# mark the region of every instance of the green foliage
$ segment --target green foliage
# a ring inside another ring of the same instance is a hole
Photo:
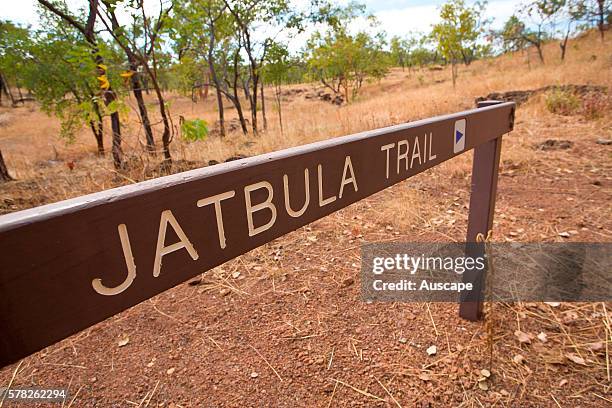
[[[95,54],[90,45],[82,40],[76,30],[49,17],[43,16],[45,27],[37,31],[0,21],[0,71],[16,84],[25,88],[33,94],[44,112],[57,117],[60,121],[60,135],[70,142],[74,141],[76,133],[81,130],[83,126],[100,124],[104,117],[118,111],[125,119],[130,109],[122,100],[116,100],[108,106],[104,104],[98,79],[99,71],[95,61]],[[98,52],[107,61],[117,60],[113,50],[100,40]],[[118,75],[119,69],[105,70],[105,77],[118,88],[123,81]]]
[[[27,50],[31,43],[31,39],[29,33],[29,29],[15,25],[9,21],[0,20],[0,72],[4,75],[5,79],[11,82],[15,85],[19,80],[21,70],[24,68]]]
[[[566,89],[554,89],[546,94],[545,99],[546,108],[552,113],[566,116],[579,114],[590,120],[595,120],[606,116],[612,105],[612,99],[607,93],[594,91],[582,94],[578,94]]]
[[[350,22],[361,16],[366,16],[369,20],[374,18],[370,15],[366,15],[366,5],[355,1],[350,1],[346,6],[338,5],[327,2],[320,4],[316,13],[314,13],[311,19],[314,23],[323,24],[327,25],[332,31],[339,33],[346,33],[348,24]]]
[[[271,43],[266,54],[266,59],[263,72],[264,81],[270,83],[279,85],[286,81],[292,62],[290,59],[288,50],[279,43]]]
[[[381,79],[387,74],[390,63],[389,59],[383,49],[384,39],[380,37],[373,37],[363,31],[355,35],[343,34],[335,35],[331,34],[324,37],[312,37],[310,44],[311,49],[308,61],[311,74],[315,79],[319,80],[326,86],[338,93],[343,93],[346,100],[348,101],[355,96],[365,80],[372,79]]]
[[[552,113],[563,115],[571,115],[577,113],[581,106],[581,101],[574,93],[557,89],[550,92],[546,95],[545,102],[547,109]]]
[[[390,53],[391,63],[395,66],[399,66],[403,68],[408,67],[420,66],[421,67],[425,65],[439,62],[439,54],[431,46],[431,37],[423,34],[415,33],[410,33],[407,38],[403,38],[396,36],[392,37],[390,43]]]
[[[386,40],[385,33],[377,31],[375,20],[361,3],[330,0],[312,0],[299,6],[289,0],[174,0],[160,5],[160,13],[148,18],[140,0],[105,0],[100,3],[93,38],[86,41],[82,32],[46,9],[41,7],[42,29],[34,30],[0,20],[0,72],[12,86],[18,85],[34,94],[44,111],[61,119],[61,134],[69,140],[85,125],[101,125],[104,117],[118,111],[124,120],[130,110],[122,99],[132,90],[130,76],[120,77],[125,72],[137,72],[142,86],[157,85],[164,91],[173,89],[188,95],[199,87],[211,85],[218,88],[225,99],[231,100],[237,109],[245,98],[250,103],[252,123],[260,108],[257,84],[275,85],[280,109],[281,85],[309,79],[319,81],[348,101],[354,99],[365,82],[383,79],[390,66],[410,67],[442,62],[452,64],[453,80],[457,77],[457,65],[462,62],[467,65],[476,59],[489,55],[491,47],[484,35],[489,21],[483,18],[486,2],[459,0],[449,0],[440,7],[440,20],[428,35],[408,33]],[[516,51],[534,45],[542,57],[542,42],[560,33],[554,24],[561,21],[565,38],[570,36],[571,21],[596,24],[609,19],[610,0],[526,0],[497,34],[504,51]],[[308,22],[318,30],[309,39],[302,55],[290,53],[287,43],[278,40],[304,31]],[[181,127],[188,140],[200,140],[207,135],[206,123],[187,121]],[[67,12],[80,24],[85,22],[88,8],[70,11],[63,0],[51,0],[54,7]],[[549,108],[560,111],[574,107],[573,101],[552,94]],[[107,80],[118,99],[106,105],[100,83]],[[111,23],[110,12],[120,11],[131,18],[128,24]],[[100,56],[107,67],[102,73],[95,61]],[[106,27],[103,21],[113,26],[100,35]],[[131,59],[126,47],[137,57]],[[160,101],[158,106],[166,108],[167,103]],[[364,19],[371,27],[362,27]]]
[[[441,7],[440,12],[440,16],[441,22],[433,26],[432,33],[432,38],[436,41],[437,49],[445,59],[454,64],[461,59],[467,66],[474,60],[487,54],[491,51],[488,46],[478,42],[485,31],[485,27],[488,21],[483,19],[484,12],[486,7],[486,2],[476,2],[474,6],[470,7],[465,4],[464,0],[450,0]]]
[[[358,16],[362,9],[356,3],[350,3],[346,8],[338,8],[326,16],[329,29],[325,32],[319,31],[313,34],[307,44],[306,57],[310,76],[338,94],[342,94],[347,102],[356,96],[364,81],[383,78],[386,74],[391,63],[388,52],[384,50],[386,43],[384,33],[372,35],[364,31],[352,35],[348,29],[349,24]],[[370,16],[365,16],[374,24],[375,20]]]
[[[526,46],[527,42],[524,35],[526,30],[525,24],[515,15],[512,15],[504,24],[503,28],[498,34],[499,38],[501,39],[503,52],[518,51],[522,49]]]
[[[567,40],[570,34],[573,22],[578,20],[582,13],[577,0],[532,0],[518,8],[517,12],[506,21],[501,31],[495,33],[501,42],[502,48],[505,52],[520,50],[532,45],[537,49],[540,60],[544,63],[543,45],[545,41],[551,39],[554,35],[559,33],[556,29],[557,20],[563,20],[567,28],[563,31]],[[562,42],[562,49],[566,46]]]
[[[392,60],[393,66],[400,66],[403,68],[409,65],[409,58],[411,49],[413,45],[412,42],[406,39],[403,39],[397,36],[393,36],[390,41],[390,53]]]
[[[121,116],[122,121],[126,122],[128,119],[130,111],[130,107],[121,99],[116,99],[107,105],[102,107],[104,110],[104,116],[106,116],[116,112]]]
[[[169,87],[178,91],[184,95],[190,95],[195,86],[201,86],[205,81],[207,69],[204,63],[191,54],[184,54],[179,62],[172,65],[169,70]]]
[[[209,131],[207,122],[201,119],[197,119],[189,120],[183,119],[181,125],[181,132],[182,136],[185,140],[193,142],[206,139],[208,135]]]
[[[545,21],[550,20],[561,11],[566,4],[568,0],[532,0],[531,2],[526,4],[523,10],[528,16],[536,18],[540,21]]]

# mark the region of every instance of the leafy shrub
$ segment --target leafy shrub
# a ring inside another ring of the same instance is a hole
[[[181,130],[182,136],[185,140],[189,141],[193,141],[204,140],[207,136],[209,131],[207,122],[201,119],[197,119],[189,120],[183,119],[181,125]]]
[[[576,95],[570,92],[559,90],[553,90],[546,95],[545,103],[548,110],[552,113],[563,115],[571,115],[577,113],[581,107],[581,101]]]

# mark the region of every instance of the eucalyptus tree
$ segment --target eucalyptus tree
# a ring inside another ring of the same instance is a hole
[[[501,46],[504,52],[513,52],[523,50],[528,43],[525,37],[526,26],[524,22],[520,20],[518,16],[514,14],[505,22],[501,30],[497,33],[497,37],[501,40]]]
[[[583,0],[564,0],[562,7],[557,12],[559,15],[558,19],[560,20],[565,27],[557,31],[560,36],[560,40],[559,44],[561,61],[564,61],[567,53],[567,46],[569,39],[578,27],[579,21],[585,17],[585,9]]]
[[[305,16],[293,8],[291,2],[287,0],[222,0],[232,17],[233,25],[233,30],[236,34],[236,41],[245,54],[248,76],[242,81],[245,94],[250,106],[252,131],[256,135],[258,131],[258,97],[260,90],[262,75],[262,70],[267,52],[282,31],[289,35],[296,31],[301,31]]]
[[[612,24],[612,0],[577,0],[578,6],[582,11],[582,18],[588,22],[592,22],[597,26],[602,41],[604,41],[605,33],[606,29]]]
[[[19,101],[14,96],[11,89],[11,84],[20,89],[20,75],[24,66],[23,55],[30,42],[30,29],[16,25],[8,21],[4,21],[0,20],[0,105],[2,105],[2,94],[9,98],[11,106],[16,106]]]
[[[284,133],[282,114],[282,85],[288,78],[291,67],[291,62],[287,48],[275,43],[270,46],[266,59],[263,71],[264,80],[270,83],[274,86],[274,94],[278,116],[281,135]]]
[[[163,126],[162,138],[162,147],[165,165],[169,165],[171,161],[170,145],[173,133],[170,114],[160,85],[159,68],[159,55],[162,49],[163,41],[162,35],[168,27],[173,4],[160,1],[157,17],[153,18],[148,15],[143,0],[101,0],[103,7],[98,8],[97,12],[102,24],[118,46],[125,52],[129,63],[133,89],[141,89],[139,81],[135,82],[133,70],[142,67],[147,77],[154,89]],[[120,23],[116,13],[119,6],[130,14],[132,19],[131,33],[124,25]],[[139,108],[144,124],[149,125],[147,112],[143,99],[139,103]],[[154,145],[152,131],[150,128],[147,135],[147,144],[151,151]]]
[[[114,2],[101,0],[104,5],[104,13],[107,18],[115,38],[120,49],[124,54],[127,62],[127,70],[121,74],[129,84],[137,104],[138,112],[145,136],[147,150],[152,154],[155,150],[155,141],[146,103],[143,94],[143,82],[142,74],[147,72],[141,72],[142,65],[141,50],[144,46],[144,52],[148,57],[153,51],[153,46],[145,47],[148,42],[146,36],[144,39],[144,26],[142,16],[135,14],[136,10],[132,9],[131,20],[131,24],[121,25],[117,19],[115,10],[118,4]]]
[[[404,71],[406,66],[410,66],[410,54],[412,49],[414,45],[414,41],[411,39],[402,38],[398,36],[393,36],[390,41],[390,52],[393,63],[396,66],[400,66]]]
[[[421,68],[426,65],[439,63],[441,59],[440,54],[433,43],[433,38],[429,35],[421,33],[414,33],[411,38],[414,44],[408,56],[409,62],[408,61],[409,66],[415,66],[417,65]]]
[[[355,3],[350,3],[345,7],[336,7],[330,10],[321,18],[326,26],[324,30],[319,30],[312,35],[307,44],[305,57],[308,63],[310,75],[336,94],[341,95],[347,103],[355,97],[365,80],[382,78],[387,73],[390,62],[387,53],[383,50],[386,44],[383,31],[373,35],[365,31],[360,31],[355,34],[351,33],[349,26],[359,17],[364,17],[373,25],[377,24],[373,16],[367,16],[363,5]]]
[[[219,42],[220,46],[216,52],[218,68],[220,79],[219,85],[222,93],[232,102],[236,110],[243,134],[248,134],[247,124],[239,94],[241,88],[244,91],[245,99],[251,103],[248,85],[248,77],[241,52],[241,38],[234,39],[230,36],[226,36]]]
[[[487,46],[480,43],[488,20],[483,19],[486,2],[477,2],[472,6],[467,6],[464,0],[450,0],[440,7],[440,23],[434,25],[431,34],[436,43],[438,51],[451,65],[452,78],[454,87],[456,83],[458,69],[457,65],[461,60],[466,66],[477,58],[487,52]]]
[[[525,41],[536,48],[540,60],[543,64],[545,61],[543,50],[544,43],[551,38],[551,32],[554,31],[556,19],[565,6],[566,0],[534,0],[523,5],[519,9],[519,13],[526,22],[520,34]]]
[[[60,135],[69,141],[73,141],[77,132],[85,125],[89,126],[96,140],[98,155],[104,155],[103,127],[103,117],[108,115],[111,111],[118,111],[119,107],[116,101],[106,106],[98,93],[99,81],[91,72],[96,72],[96,63],[91,57],[91,51],[89,45],[81,39],[78,33],[73,27],[41,15],[44,29],[34,31],[26,28],[14,26],[12,30],[6,30],[12,24],[0,22],[0,65],[4,71],[9,70],[13,78],[32,93],[44,112],[50,115],[55,115],[60,121]]]
[[[75,15],[68,10],[63,2],[55,0],[38,0],[39,3],[47,10],[77,31],[80,40],[87,44],[90,57],[95,63],[95,70],[91,72],[95,77],[99,79],[99,86],[96,92],[102,97],[106,106],[110,111],[110,116],[112,132],[112,151],[113,161],[115,168],[119,169],[123,167],[123,152],[121,146],[121,123],[119,113],[117,109],[118,103],[117,95],[113,89],[112,84],[108,81],[107,68],[99,46],[99,38],[95,29],[96,21],[98,16],[99,6],[98,0],[88,0],[88,6],[85,11],[85,15]]]
[[[91,58],[91,51],[88,44],[81,42],[75,30],[67,26],[57,25],[37,34],[23,55],[25,64],[21,72],[23,83],[32,91],[44,112],[55,115],[60,121],[60,135],[70,141],[74,140],[76,134],[85,124],[89,126],[96,140],[98,155],[104,155],[103,126],[103,117],[110,113],[120,115],[121,107],[116,100],[106,106],[98,91],[100,81],[90,73],[96,71],[96,63]]]
[[[241,42],[241,37],[237,35],[233,18],[223,0],[176,0],[175,5],[174,21],[172,29],[172,37],[180,61],[190,57],[197,65],[206,66],[215,89],[218,109],[221,137],[226,134],[224,107],[223,101],[224,97],[230,101],[236,109],[243,133],[248,133],[247,127],[239,94],[242,87],[242,77],[244,73]]]

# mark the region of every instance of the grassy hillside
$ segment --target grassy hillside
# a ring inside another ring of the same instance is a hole
[[[0,386],[39,384],[70,387],[76,406],[234,406],[565,407],[601,407],[612,402],[610,350],[612,339],[611,303],[518,303],[494,305],[485,324],[460,320],[456,303],[364,303],[360,291],[360,247],[365,242],[402,242],[459,241],[465,240],[472,154],[465,154],[261,247],[208,272],[188,284],[180,285],[0,371]],[[610,96],[602,93],[580,97],[539,92],[518,108],[514,132],[504,137],[493,237],[494,242],[612,242],[612,123]],[[524,52],[462,66],[457,87],[453,89],[449,71],[420,70],[413,72],[396,69],[380,83],[367,84],[356,102],[342,107],[303,96],[313,92],[312,85],[294,85],[284,101],[285,134],[280,134],[273,109],[268,110],[269,131],[257,138],[247,138],[235,131],[223,139],[213,135],[201,143],[172,142],[176,170],[197,167],[238,154],[252,155],[340,135],[471,108],[475,98],[495,91],[528,90],[556,84],[588,84],[612,87],[612,42],[601,42],[595,33],[571,41],[566,62],[560,63],[557,43],[545,46],[546,66],[538,63],[534,52],[529,66]],[[133,113],[126,143],[131,165],[125,173],[117,173],[108,159],[96,158],[93,137],[84,131],[71,146],[58,139],[58,124],[32,105],[0,111],[0,147],[17,181],[0,185],[0,211],[8,212],[158,176],[158,160],[144,154]],[[212,99],[194,105],[187,97],[171,96],[172,117],[216,119]],[[435,344],[436,355],[425,352]],[[483,369],[492,375],[483,381]]]
[[[355,103],[341,107],[316,99],[305,99],[304,95],[312,90],[313,84],[289,86],[288,90],[303,89],[302,93],[288,93],[283,99],[285,131],[281,136],[271,90],[267,89],[268,131],[258,138],[246,137],[236,130],[224,139],[214,136],[203,142],[187,143],[177,138],[171,143],[175,158],[180,162],[173,171],[204,165],[210,160],[220,161],[237,154],[252,155],[318,140],[470,108],[474,106],[474,98],[496,91],[525,90],[556,84],[583,84],[612,85],[612,48],[609,41],[602,43],[595,32],[571,41],[565,63],[559,60],[559,46],[554,42],[545,47],[546,65],[540,64],[533,50],[475,62],[468,67],[461,66],[457,88],[452,87],[449,69],[438,71],[423,69],[411,71],[395,69],[383,81],[367,84]],[[19,198],[32,199],[31,204],[18,205],[17,208],[55,201],[158,175],[156,171],[158,159],[144,154],[144,137],[139,125],[135,101],[126,99],[133,110],[129,117],[124,141],[127,155],[132,156],[131,170],[118,176],[106,160],[96,159],[94,140],[87,128],[83,130],[73,144],[59,138],[59,122],[39,111],[34,102],[16,109],[0,108],[0,145],[9,168],[19,182],[0,187],[14,197],[14,187],[21,191]],[[187,97],[173,95],[168,98],[174,124],[178,126],[180,116],[205,119],[209,124],[214,124],[217,116],[212,94],[207,100],[195,104]],[[537,102],[519,111],[519,121],[548,115],[542,104]],[[606,127],[606,118],[591,125]],[[228,113],[230,120],[236,115],[230,108]],[[74,163],[72,172],[66,163]],[[180,163],[181,159],[195,163]],[[110,135],[105,144],[110,145]]]

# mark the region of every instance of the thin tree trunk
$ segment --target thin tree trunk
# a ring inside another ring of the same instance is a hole
[[[559,47],[560,45],[561,53],[561,61],[563,62],[565,58],[567,49],[567,35],[564,40],[565,41],[560,42]]]
[[[22,106],[26,105],[22,94],[21,89],[18,83],[16,83],[17,90],[18,92],[19,98],[18,102],[20,101],[22,104]]]
[[[151,153],[155,153],[155,143],[153,133],[148,115],[148,113],[141,89],[141,85],[138,79],[133,79],[132,81],[133,93],[136,99],[139,111],[140,116],[145,133],[146,140],[147,146],[147,150]],[[138,74],[136,74],[132,77],[134,77]]]
[[[538,55],[540,59],[543,65],[545,63],[544,58],[542,47],[542,45],[543,44],[539,43],[535,45],[538,52]]]
[[[101,157],[104,156],[104,151],[103,140],[101,130],[98,124],[94,121],[89,121],[90,128],[95,137],[97,145],[97,155]]]
[[[115,111],[110,115],[112,134],[112,147],[111,151],[113,159],[113,162],[115,169],[123,169],[123,153],[121,145],[122,141],[121,130],[121,125],[119,112]],[[117,100],[116,95],[112,89],[112,86],[107,89],[102,91],[104,99],[105,105],[109,106],[112,102]],[[103,58],[97,53],[95,59],[98,66],[98,76],[107,74],[103,68]]]
[[[112,154],[114,167],[117,169],[123,168],[123,152],[121,146],[121,128],[119,114],[116,112],[110,115],[111,122],[112,136]]]
[[[94,103],[94,111],[96,115],[97,119],[97,123],[93,121],[90,121],[90,126],[93,133],[95,137],[97,145],[97,152],[98,156],[102,157],[105,155],[103,137],[103,122],[101,114],[98,105]]]
[[[600,32],[600,35],[602,42],[604,41],[605,23],[604,17],[605,13],[605,0],[597,0],[598,8],[598,17],[599,19],[598,24],[598,28]]]
[[[282,118],[281,105],[281,87],[280,83],[275,85],[276,89],[275,90],[275,94],[277,103],[278,111],[279,122],[281,134],[282,136],[284,132]]]
[[[112,134],[112,146],[111,151],[113,159],[113,164],[116,169],[122,169],[124,165],[123,160],[123,153],[121,145],[122,141],[121,130],[121,123],[119,113],[116,111],[110,114]],[[106,75],[104,60],[100,54],[95,41],[95,37],[92,34],[86,38],[88,42],[92,47],[92,52],[97,68],[97,76],[101,76]],[[106,106],[117,100],[117,96],[110,85],[106,90],[102,89],[101,92]]]
[[[0,151],[0,182],[5,182],[13,180],[13,179],[8,172],[8,170],[4,161],[1,150]]]
[[[247,135],[248,131],[244,114],[239,98],[237,88],[234,88],[234,96],[232,102],[233,102],[236,109],[243,134]]]
[[[223,98],[222,93],[218,86],[220,85],[217,83],[215,84],[218,109],[219,113],[220,133],[221,137],[224,137],[226,134],[224,117],[224,113]]]
[[[258,88],[259,76],[254,74],[252,78],[253,84],[253,91],[250,99],[251,105],[251,109],[252,125],[253,135],[258,136],[257,113],[257,106],[258,96],[257,98]]]
[[[205,80],[201,89],[201,96],[203,100],[206,100],[208,96],[209,91],[210,79],[210,72],[207,71],[204,76],[204,78]]]
[[[263,126],[264,130],[267,130],[267,122],[265,104],[264,90],[264,86],[263,79],[260,83],[261,98],[262,110]]]
[[[347,105],[350,101],[349,94],[349,83],[347,79],[345,77],[342,81],[342,86],[344,90],[344,95]]]
[[[134,61],[130,61],[130,69],[133,73],[131,80],[132,90],[138,105],[139,112],[145,134],[148,153],[155,153],[155,143],[152,129],[142,91],[142,86],[137,69],[137,65]],[[134,57],[128,56],[130,60]]]
[[[231,99],[236,109],[243,134],[247,136],[248,131],[244,114],[239,97],[238,92],[238,81],[240,72],[239,61],[239,55],[238,51],[234,53],[233,60],[233,80],[231,85],[228,83],[233,89],[233,97]],[[247,100],[250,100],[248,93],[248,87],[243,84]]]
[[[223,138],[226,134],[224,116],[224,111],[222,95],[220,86],[220,82],[217,75],[214,65],[213,53],[215,40],[214,34],[214,30],[211,29],[208,54],[208,60],[209,68],[214,84],[215,84],[217,100],[219,114],[220,134]]]
[[[150,94],[149,83],[148,85],[148,80],[149,79],[145,78],[143,80],[143,85],[146,95],[148,95]]]
[[[8,82],[4,76],[0,72],[0,75],[2,82],[3,87],[6,94],[10,99],[11,101],[11,106],[13,107],[17,106]]]
[[[165,165],[168,166],[171,164],[172,160],[169,147],[170,141],[171,129],[168,116],[165,105],[165,101],[161,89],[157,80],[156,72],[154,72],[156,64],[155,58],[153,55],[153,62],[154,66],[153,71],[145,62],[144,66],[152,83],[154,89],[158,100],[160,115],[161,115],[164,128],[162,135],[162,143]]]
[[[113,159],[113,164],[116,169],[122,169],[124,164],[123,161],[123,153],[121,145],[122,141],[121,130],[121,125],[119,112],[115,111],[110,116],[112,133],[112,146],[111,151]],[[105,105],[109,106],[112,102],[117,100],[116,95],[110,86],[107,90],[101,90],[104,98]],[[105,75],[106,73],[103,67],[104,66],[102,57],[96,52],[95,58],[98,71],[98,76]]]
[[[110,114],[112,134],[112,145],[111,152],[115,169],[122,169],[124,164],[123,161],[123,153],[121,145],[122,141],[121,130],[121,125],[119,113],[116,111]],[[94,58],[97,66],[98,76],[106,75],[106,72],[103,67],[105,62],[98,52],[97,48],[94,48],[92,52],[95,56]],[[117,100],[116,94],[110,85],[109,88],[105,90],[101,90],[104,100],[105,105],[109,106],[112,102]]]
[[[571,30],[571,22],[570,20],[567,27],[566,34],[563,40],[560,44],[561,52],[561,61],[563,62],[565,58],[567,49],[567,46]]]

